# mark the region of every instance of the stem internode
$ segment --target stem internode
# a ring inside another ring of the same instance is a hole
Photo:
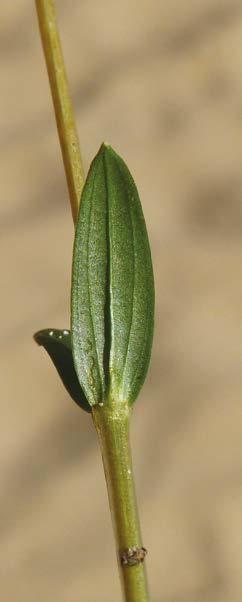
[[[53,0],[36,0],[36,6],[38,17],[41,36],[49,78],[58,130],[69,193],[72,212],[74,223],[76,222],[82,189],[84,182],[84,174],[83,170],[78,137],[75,122],[72,103],[69,91],[67,78],[61,46]]]
[[[131,410],[127,404],[106,404],[102,406],[93,406],[93,418],[99,439],[108,491],[109,502],[115,537],[119,569],[125,602],[148,602],[148,591],[145,567],[144,563],[140,561],[131,566],[121,562],[122,554],[130,548],[142,549],[142,542],[134,482],[129,435],[129,430]]]

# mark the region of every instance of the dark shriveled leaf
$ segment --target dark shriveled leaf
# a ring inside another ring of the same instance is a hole
[[[102,145],[91,166],[82,195],[76,231],[73,256],[72,289],[72,346],[76,373],[90,405],[106,402],[110,397],[113,401],[133,403],[145,379],[150,357],[153,333],[154,307],[154,281],[149,243],[143,214],[136,186],[126,165],[110,146]]]

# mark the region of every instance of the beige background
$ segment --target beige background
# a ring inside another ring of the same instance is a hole
[[[242,597],[240,512],[242,495],[240,431],[242,376],[241,323],[242,305],[241,271],[242,249],[241,96],[242,13],[241,2],[233,0],[139,0],[87,0],[57,0],[59,20],[86,170],[103,139],[108,140],[127,162],[137,182],[147,222],[153,254],[157,293],[155,338],[150,372],[134,413],[132,435],[137,484],[145,545],[149,548],[148,565],[152,602],[238,602]],[[103,473],[95,433],[90,419],[69,400],[45,353],[32,343],[32,333],[42,327],[67,327],[69,322],[69,293],[73,227],[33,1],[1,1],[0,38],[0,63],[1,85],[0,105],[1,255],[1,412],[0,455],[1,459],[0,552],[1,598],[5,602],[119,602],[120,594]]]

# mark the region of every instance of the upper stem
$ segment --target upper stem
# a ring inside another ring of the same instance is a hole
[[[70,198],[72,212],[74,223],[76,222],[81,194],[84,182],[84,175],[77,131],[74,118],[72,102],[69,91],[66,73],[57,24],[54,4],[54,0],[36,0],[36,5],[42,41],[48,72],[54,106],[57,125]]]
[[[136,498],[129,435],[130,409],[126,404],[118,408],[119,404],[104,404],[104,406],[93,406],[93,419],[99,438],[107,484],[110,508],[115,536],[118,562],[124,597],[125,602],[148,602],[148,590],[144,563],[140,562],[133,566],[122,564],[121,559],[122,554],[129,548],[142,548],[141,533]]]

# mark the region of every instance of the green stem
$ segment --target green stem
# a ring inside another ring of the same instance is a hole
[[[120,559],[123,552],[130,548],[142,546],[133,475],[131,453],[129,441],[129,430],[130,410],[128,406],[109,403],[102,407],[96,405],[93,409],[93,419],[99,438],[108,490],[109,500],[115,535],[119,567],[125,602],[148,602],[148,594],[145,567],[141,562],[132,566],[122,564]],[[54,4],[54,0],[35,0],[44,52],[47,66],[60,142],[68,186],[73,217],[75,224],[77,218],[79,203],[84,181],[84,177],[77,132],[73,112],[56,19]]]
[[[54,0],[35,0],[39,23],[40,30],[49,78],[61,148],[69,192],[71,206],[74,223],[76,222],[81,194],[84,182],[84,174],[82,164],[77,131],[74,118],[72,102],[70,95],[57,24],[55,11]]]
[[[108,492],[110,508],[115,536],[120,577],[123,588],[124,600],[128,602],[148,602],[148,592],[145,567],[141,562],[133,566],[123,565],[120,559],[123,552],[129,548],[135,547],[142,548],[142,542],[135,491],[129,435],[130,409],[127,405],[109,404],[93,407],[93,419],[99,438]]]

